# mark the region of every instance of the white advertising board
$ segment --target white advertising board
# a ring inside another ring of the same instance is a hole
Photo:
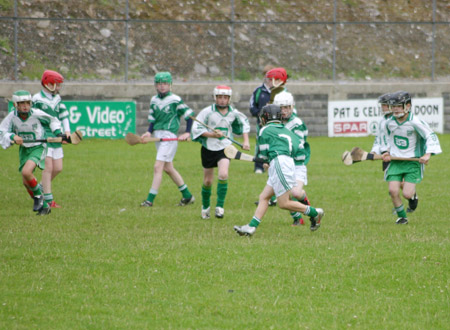
[[[378,131],[378,124],[382,114],[381,108],[376,99],[371,99],[367,100],[356,100],[330,101],[328,104],[328,136],[331,137],[345,136],[352,137],[376,135]],[[443,126],[444,111],[443,98],[413,98],[411,110],[417,117],[428,123],[433,130],[437,133],[443,133]]]

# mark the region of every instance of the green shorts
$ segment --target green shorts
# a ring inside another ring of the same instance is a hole
[[[385,181],[396,181],[400,182],[404,181],[416,184],[420,183],[423,179],[424,165],[418,162],[414,161],[397,161],[393,160],[395,161],[391,161],[385,173]]]
[[[33,161],[39,168],[43,170],[45,167],[45,159],[47,152],[47,148],[42,145],[32,147],[28,148],[21,146],[20,145],[19,154],[19,162],[20,160],[19,172],[21,172],[26,162],[29,160]]]

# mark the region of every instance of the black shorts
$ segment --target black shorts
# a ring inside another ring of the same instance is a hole
[[[202,146],[201,150],[201,154],[202,164],[203,168],[213,168],[219,166],[217,165],[220,160],[224,158],[227,158],[224,153],[224,149],[217,151],[213,151],[209,150]]]

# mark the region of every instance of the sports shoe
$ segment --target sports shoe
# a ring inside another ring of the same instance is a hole
[[[194,196],[192,194],[190,198],[182,198],[180,202],[176,205],[181,206],[185,206],[191,204],[193,204],[195,200]]]
[[[38,196],[34,197],[33,196],[34,203],[33,207],[33,211],[36,212],[40,210],[43,206],[44,199],[43,195]]]
[[[49,205],[49,207],[54,208],[61,208],[61,206],[54,201],[52,201]]]
[[[319,214],[315,217],[311,217],[310,220],[311,223],[310,228],[311,231],[315,231],[319,228],[321,224],[321,220],[324,215],[324,213],[323,209],[319,208],[315,209],[318,213]]]
[[[254,173],[257,174],[262,174],[265,172],[261,169],[259,168],[255,170]]]
[[[45,208],[43,207],[39,210],[37,211],[36,215],[39,216],[47,215],[51,213],[51,207],[49,206]]]
[[[273,199],[269,200],[268,205],[271,206],[276,206],[277,203],[277,199],[271,200]]]
[[[396,224],[408,224],[408,219],[403,217],[401,217],[396,220]]]
[[[143,201],[140,205],[142,207],[152,207],[153,205],[153,203],[147,200]]]
[[[223,218],[224,216],[224,208],[220,207],[216,207],[215,210],[215,217],[218,218]]]
[[[408,200],[408,205],[407,212],[410,213],[414,212],[416,209],[418,205],[418,197],[416,192],[412,198]]]
[[[301,218],[297,220],[294,220],[291,226],[298,226],[306,224],[304,222],[304,220],[305,219]]]
[[[245,225],[241,226],[234,226],[234,230],[241,236],[251,236],[255,233],[256,229],[256,227],[251,227],[248,225]]]
[[[202,207],[201,215],[202,219],[209,219],[210,217],[210,207],[206,208],[208,209],[203,209]]]

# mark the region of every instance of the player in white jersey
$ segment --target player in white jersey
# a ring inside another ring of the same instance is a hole
[[[33,173],[36,167],[43,169],[45,168],[46,144],[42,142],[31,142],[35,140],[41,140],[46,138],[46,129],[52,131],[55,136],[61,136],[61,126],[58,119],[38,109],[31,108],[31,95],[28,91],[20,90],[13,94],[14,109],[6,116],[0,124],[0,143],[4,150],[15,144],[20,145],[19,152],[19,170],[22,174],[23,184],[34,201],[33,211],[38,211],[37,215],[44,215],[49,214],[51,210],[46,200],[44,200],[41,189]]]
[[[439,154],[442,152],[438,138],[427,123],[417,118],[410,112],[411,104],[411,98],[408,92],[401,91],[394,93],[389,102],[390,106],[393,113],[392,117],[387,120],[384,126],[387,138],[387,143],[382,145],[380,150],[383,154],[383,161],[390,162],[385,172],[385,179],[389,184],[389,191],[393,204],[398,216],[396,224],[407,224],[408,221],[400,195],[401,190],[405,199],[409,200],[410,207],[417,208],[417,203],[416,184],[420,183],[423,177],[424,165],[429,162],[431,155]],[[414,158],[420,158],[419,162],[391,160],[391,156],[395,157]],[[404,180],[402,189],[401,186]]]
[[[297,183],[297,187],[292,190],[292,199],[300,202],[305,205],[311,205],[306,195],[304,188],[307,184],[307,169],[306,165],[308,164],[310,157],[310,147],[307,141],[308,131],[306,124],[296,115],[294,99],[292,94],[286,91],[282,91],[275,96],[274,100],[274,104],[280,106],[282,117],[282,121],[285,127],[295,134],[299,139],[300,143],[297,153],[294,157],[295,167],[295,174]],[[304,221],[301,213],[290,211],[293,221],[293,226],[303,225]],[[320,225],[320,221],[319,223],[315,225]]]
[[[214,88],[213,94],[215,103],[205,108],[198,114],[197,119],[215,130],[212,132],[198,122],[194,123],[191,135],[193,140],[202,143],[201,154],[202,165],[204,169],[204,173],[202,189],[202,208],[201,215],[204,220],[210,218],[210,205],[211,189],[214,178],[214,168],[218,166],[217,202],[216,200],[215,216],[218,218],[224,218],[224,206],[228,185],[228,175],[230,160],[224,155],[224,149],[232,142],[227,137],[232,138],[232,134],[243,135],[244,140],[243,145],[243,150],[250,150],[249,137],[250,126],[247,117],[242,113],[230,105],[231,102],[232,90],[229,86],[221,85]]]
[[[374,142],[372,148],[370,152],[376,154],[381,154],[381,148],[382,144],[386,144],[386,137],[384,129],[384,126],[387,120],[392,116],[392,112],[389,105],[389,101],[392,96],[391,92],[382,95],[378,98],[378,102],[380,105],[383,115],[378,124],[378,131],[375,137]],[[386,163],[383,162],[383,170],[385,170]]]
[[[160,72],[155,75],[155,86],[157,94],[151,98],[148,120],[150,124],[147,132],[142,135],[143,138],[153,136],[159,138],[177,138],[181,116],[187,121],[186,132],[179,136],[178,140],[184,141],[189,139],[192,122],[190,117],[194,115],[193,111],[187,106],[179,96],[171,92],[172,78],[170,72]],[[178,205],[181,206],[191,204],[196,200],[190,192],[182,177],[174,167],[173,162],[178,146],[178,141],[165,141],[156,143],[157,154],[154,166],[154,172],[152,184],[146,200],[141,203],[141,207],[152,207],[162,181],[163,172],[166,172],[177,186],[182,195],[182,198]]]
[[[59,94],[64,80],[63,76],[55,71],[47,70],[42,74],[41,84],[43,88],[40,92],[35,94],[32,99],[33,103],[33,107],[41,110],[61,121],[63,131],[67,137],[70,137],[69,113],[63,103]],[[57,175],[63,170],[63,149],[61,143],[47,143],[47,155],[45,161],[45,168],[42,174],[42,183],[44,191],[44,198],[52,208],[59,208],[60,206],[53,200],[52,187],[52,182]],[[52,132],[47,128],[47,137],[53,137]]]

